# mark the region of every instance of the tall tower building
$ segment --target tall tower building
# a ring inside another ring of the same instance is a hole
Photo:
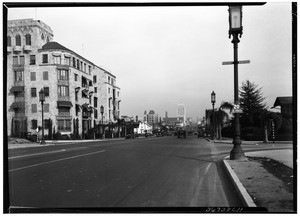
[[[186,109],[184,104],[181,103],[177,105],[177,118],[182,121],[182,122],[185,126],[186,122]]]

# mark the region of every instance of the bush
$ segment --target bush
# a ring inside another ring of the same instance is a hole
[[[53,140],[61,140],[62,138],[62,136],[60,132],[57,132],[53,134]]]
[[[70,133],[70,139],[72,140],[76,140],[76,135],[72,133],[71,135]]]
[[[61,140],[70,140],[70,136],[65,134],[66,135],[61,135]]]

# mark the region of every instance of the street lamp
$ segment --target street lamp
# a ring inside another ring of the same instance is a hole
[[[238,82],[238,43],[240,42],[239,37],[241,37],[243,29],[242,24],[242,6],[229,6],[229,38],[233,36],[232,42],[234,46],[233,45],[234,51],[234,102],[236,107],[239,107],[239,103]],[[234,147],[230,153],[230,159],[233,160],[245,160],[246,158],[243,151],[241,147],[242,142],[240,138],[240,129],[239,114],[236,112],[234,113],[235,117],[235,132],[233,142]]]
[[[104,135],[103,121],[103,117],[104,109],[103,105],[101,105],[100,110],[102,118],[102,140]]]
[[[45,99],[45,95],[44,88],[42,88],[39,93],[39,99],[41,103],[42,109],[42,135],[41,144],[46,144],[44,138],[44,110],[43,108]]]
[[[214,91],[211,93],[211,101],[213,109],[212,108],[213,113],[212,118],[212,137],[211,137],[213,141],[215,138],[215,130],[214,117],[215,119],[214,112],[214,105],[216,101],[216,95]]]

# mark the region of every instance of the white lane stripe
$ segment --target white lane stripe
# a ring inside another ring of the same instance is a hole
[[[74,156],[60,159],[55,160],[41,163],[28,166],[23,167],[10,170],[9,171],[9,172],[16,171],[28,168],[30,168],[38,166],[52,163],[61,161],[66,160],[67,160],[71,159],[85,156],[104,152],[107,150],[103,150],[95,152],[79,155]]]
[[[48,154],[62,152],[66,151],[66,149],[61,149],[61,150],[46,152],[39,153],[33,154],[24,155],[18,156],[10,157],[7,159],[14,159],[26,157],[35,156],[39,155]]]

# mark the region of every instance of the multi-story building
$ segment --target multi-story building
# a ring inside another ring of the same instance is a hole
[[[144,113],[144,122],[146,122],[151,125],[156,124],[158,124],[159,121],[158,114],[154,114],[156,113],[152,110],[150,110],[148,114],[146,110]]]
[[[177,117],[180,119],[182,119],[182,122],[185,127],[186,123],[186,109],[184,104],[181,103],[177,105]]]
[[[43,87],[45,91],[44,114],[44,122],[45,134],[52,132],[59,132],[62,134],[67,134],[82,135],[97,124],[102,123],[112,122],[119,118],[120,114],[120,89],[116,84],[116,76],[69,49],[56,42],[53,41],[53,33],[50,27],[38,20],[28,19],[8,20],[7,29],[7,89],[8,93],[7,98],[7,131],[9,136],[21,136],[22,132],[26,133],[35,131],[38,126],[42,126],[41,104],[39,100],[39,92]],[[100,111],[100,106],[104,107],[103,119]]]

